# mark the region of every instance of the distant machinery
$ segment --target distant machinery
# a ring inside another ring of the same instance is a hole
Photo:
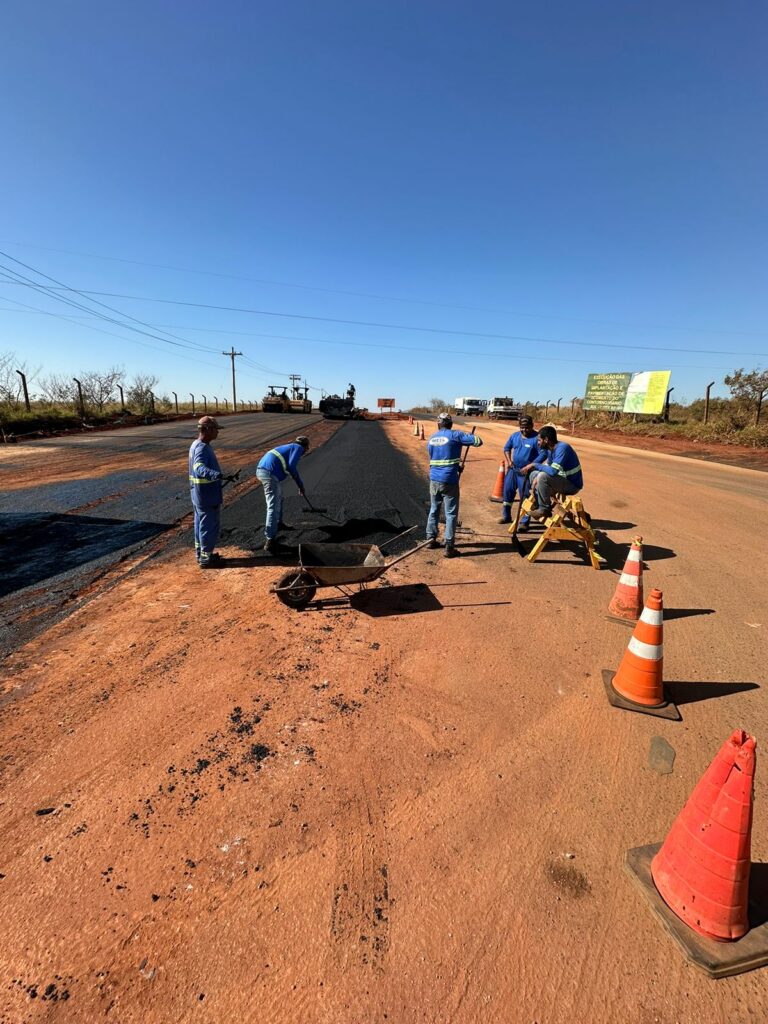
[[[358,411],[355,407],[355,401],[356,389],[354,385],[350,383],[344,397],[337,394],[330,395],[323,398],[319,404],[319,411],[323,414],[324,418],[331,419],[351,419],[357,417]]]
[[[277,413],[292,412],[291,405],[285,386],[278,392],[279,386],[275,386],[269,385],[267,394],[262,401],[262,410],[265,412]]]

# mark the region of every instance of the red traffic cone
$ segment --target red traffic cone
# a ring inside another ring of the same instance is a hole
[[[620,708],[678,720],[680,716],[675,705],[665,699],[663,684],[663,593],[655,588],[651,593],[634,630],[623,658],[615,674],[603,670],[603,678],[609,701],[612,705]]]
[[[724,745],[692,793],[651,864],[653,881],[668,907],[694,931],[719,941],[729,941],[741,938],[749,929],[747,910],[751,855],[752,806],[756,740],[738,729]]]
[[[425,434],[423,424],[421,424],[420,433],[420,438],[421,440],[425,440]]]
[[[499,503],[503,501],[503,489],[506,472],[505,465],[502,463],[499,468],[493,492],[489,498],[490,501]]]
[[[642,542],[642,537],[634,537],[623,570],[618,582],[615,593],[608,607],[608,616],[627,622],[634,622],[638,620],[643,609]]]

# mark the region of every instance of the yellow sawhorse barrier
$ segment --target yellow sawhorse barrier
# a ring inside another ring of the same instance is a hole
[[[555,503],[552,514],[545,522],[545,530],[527,556],[527,561],[534,562],[549,542],[553,540],[575,540],[585,545],[590,563],[598,571],[605,560],[595,551],[596,537],[591,525],[591,518],[584,508],[582,501],[578,496],[570,495]],[[516,515],[508,531],[514,540],[517,535],[520,519],[533,511],[536,506],[534,495],[529,495],[518,507]]]

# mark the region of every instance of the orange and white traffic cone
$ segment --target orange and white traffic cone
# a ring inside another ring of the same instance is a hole
[[[655,716],[680,720],[676,706],[665,698],[663,686],[663,593],[659,590],[653,589],[636,625],[623,658],[615,674],[604,669],[603,678],[609,701],[614,706]]]
[[[665,903],[690,927],[701,934],[719,941],[729,941],[741,938],[749,929],[747,910],[751,855],[752,807],[756,740],[738,729],[723,746],[680,813],[651,865],[653,880]]]
[[[608,617],[625,622],[636,622],[639,618],[643,608],[643,572],[642,537],[634,537],[623,570],[618,582],[615,593],[608,607]]]
[[[425,434],[423,424],[421,424],[420,431],[420,438],[421,440],[425,440]]]
[[[725,977],[768,964],[768,938],[761,914],[750,931],[749,899],[756,740],[740,729],[733,732],[704,773],[662,843],[635,848],[627,852],[626,865],[665,928],[693,962],[713,977]]]
[[[504,463],[500,464],[493,492],[489,498],[490,501],[499,503],[503,502],[503,489],[506,472]]]
[[[417,437],[419,436],[418,422],[414,419],[413,424],[414,424],[413,429],[413,435]]]

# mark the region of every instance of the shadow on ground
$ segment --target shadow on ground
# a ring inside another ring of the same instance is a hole
[[[373,617],[381,617],[439,611],[444,607],[427,584],[418,583],[399,586],[391,586],[366,590],[353,594],[349,600],[350,608]]]
[[[120,520],[68,514],[1,514],[0,519],[0,563],[4,567],[0,584],[0,598],[64,573],[152,538],[169,529],[168,525],[149,522]]]
[[[684,705],[734,694],[759,689],[759,684],[752,682],[701,682],[665,681],[664,688],[669,698],[677,705]]]

